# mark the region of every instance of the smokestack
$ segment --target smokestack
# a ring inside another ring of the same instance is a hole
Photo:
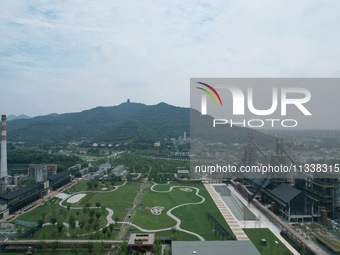
[[[8,176],[7,169],[7,149],[6,130],[6,115],[2,115],[1,118],[2,122],[1,137],[1,168],[0,177],[3,178],[8,179],[4,177],[6,177]]]
[[[183,140],[186,140],[186,132],[184,132]]]

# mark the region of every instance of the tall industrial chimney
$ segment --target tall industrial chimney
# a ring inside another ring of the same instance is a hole
[[[1,118],[2,122],[1,137],[1,167],[0,178],[4,178],[6,183],[8,174],[7,171],[7,149],[6,130],[6,115],[2,115]]]

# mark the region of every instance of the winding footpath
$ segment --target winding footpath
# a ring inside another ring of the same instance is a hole
[[[167,191],[158,191],[154,189],[155,186],[160,184],[153,182],[154,184],[150,189],[151,191],[161,193],[167,193],[171,192],[174,188],[188,188],[195,189],[196,191],[195,195],[201,198],[201,202],[191,203],[187,203],[179,205],[173,207],[167,211],[167,215],[176,221],[176,225],[172,227],[165,228],[159,229],[145,229],[137,225],[130,222],[121,221],[117,223],[124,224],[129,224],[129,225],[134,227],[140,231],[142,232],[151,233],[159,232],[164,231],[171,230],[174,228],[177,230],[196,236],[200,241],[205,241],[205,239],[197,233],[186,230],[180,227],[181,221],[181,220],[172,214],[172,211],[178,208],[188,205],[193,205],[200,204],[204,203],[205,199],[203,196],[199,195],[199,189],[195,187],[183,186],[171,186],[169,190]]]
[[[202,199],[198,202],[185,203],[175,206],[169,209],[166,214],[176,222],[176,225],[166,228],[150,230],[152,229],[145,229],[137,225],[130,222],[123,221],[116,222],[121,224],[127,224],[134,227],[140,231],[148,233],[152,233],[170,230],[175,229],[197,237],[201,242],[206,240],[200,235],[194,232],[186,230],[181,227],[181,220],[172,213],[175,209],[185,206],[190,205],[196,205],[201,204],[205,202],[205,198],[199,194],[200,189],[195,187],[187,186],[172,186],[166,191],[161,191],[155,190],[155,186],[160,185],[168,185],[171,183],[163,184],[158,184],[154,182],[154,183],[150,188],[151,191],[159,193],[167,193],[171,192],[175,188],[188,188],[196,190],[195,195]],[[122,183],[124,184],[118,186],[114,186],[114,189],[107,191],[82,191],[71,194],[64,198],[59,202],[59,206],[64,207],[62,208],[67,208],[67,206],[63,205],[64,201],[75,195],[85,193],[107,193],[116,191],[119,188],[127,184],[127,182]],[[106,227],[110,225],[116,223],[113,219],[114,212],[111,208],[106,208],[108,214],[106,217],[107,222]],[[84,207],[69,207],[73,210],[78,210]],[[88,207],[91,208],[98,208],[96,207]],[[99,232],[102,228],[98,230]],[[92,233],[87,233],[87,235]]]
[[[155,231],[155,230],[149,231],[152,232],[157,232],[166,230],[170,230],[173,228],[174,228],[180,231],[196,236],[196,237],[200,239],[198,240],[205,241],[205,239],[197,233],[186,230],[180,227],[181,223],[181,220],[174,215],[173,216],[172,211],[178,208],[189,205],[196,205],[201,204],[205,202],[205,198],[203,196],[199,195],[199,191],[200,191],[198,188],[189,186],[171,186],[168,191],[159,191],[154,189],[155,186],[158,185],[157,183],[153,182],[154,184],[150,189],[151,191],[159,193],[167,193],[171,192],[174,188],[188,188],[196,190],[196,191],[195,195],[202,199],[198,202],[186,203],[173,207],[166,212],[168,216],[175,220],[176,221],[176,225],[173,227],[168,228]]]
[[[63,205],[63,202],[71,197],[72,197],[78,194],[89,193],[108,193],[116,191],[117,189],[126,185],[127,181],[126,180],[123,184],[115,186],[114,185],[112,190],[104,191],[82,191],[71,194],[62,199],[59,203],[59,207],[60,206],[64,208],[67,208],[67,206]],[[77,210],[82,209],[82,207],[70,207],[70,209]],[[88,207],[92,209],[96,208],[98,207]],[[108,209],[110,208],[105,208]]]

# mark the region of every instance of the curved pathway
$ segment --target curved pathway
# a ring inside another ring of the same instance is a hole
[[[167,215],[176,221],[176,225],[174,226],[176,229],[189,234],[193,235],[197,237],[202,241],[206,240],[205,239],[197,233],[186,230],[180,227],[181,221],[181,220],[174,215],[173,216],[172,211],[178,208],[189,205],[196,205],[201,204],[205,202],[205,198],[203,196],[199,195],[199,191],[200,191],[198,188],[189,186],[172,186],[166,191],[158,191],[153,188],[157,185],[160,185],[154,182],[152,183],[154,183],[150,189],[151,191],[161,193],[167,193],[171,192],[174,188],[188,188],[195,189],[196,191],[195,195],[201,198],[201,201],[198,202],[186,203],[173,207],[167,211]],[[168,230],[173,228],[166,228],[168,229],[157,230],[159,231]],[[169,184],[170,184],[170,182],[166,183]]]
[[[147,229],[142,228],[137,225],[130,222],[116,222],[122,224],[128,224],[143,232],[158,232],[170,230],[174,228],[177,230],[196,236],[201,242],[206,240],[200,235],[194,232],[189,231],[184,229],[180,227],[181,221],[179,218],[172,214],[172,211],[178,208],[189,205],[196,205],[201,204],[205,202],[205,198],[199,194],[199,189],[195,187],[187,186],[173,186],[169,187],[169,190],[165,191],[159,191],[154,189],[155,186],[160,185],[168,185],[171,183],[163,184],[159,184],[155,183],[151,186],[150,190],[154,192],[163,193],[167,193],[171,192],[175,188],[190,188],[196,190],[195,195],[202,199],[198,202],[185,203],[175,206],[171,208],[166,212],[168,216],[176,221],[176,226],[166,228],[153,230]],[[82,191],[71,194],[60,201],[59,205],[64,208],[68,207],[62,204],[62,203],[69,198],[77,194],[86,193],[94,193],[92,192],[101,193],[106,193],[116,191],[120,187],[124,186],[127,182],[125,181],[122,185],[116,186],[112,190],[108,191]],[[106,227],[111,224],[115,224],[115,221],[112,219],[114,212],[111,208],[104,208],[108,211],[108,215],[106,217],[107,222]],[[70,209],[76,210],[81,209],[84,207],[70,207]],[[96,207],[88,207],[91,208],[98,208]],[[98,230],[99,232],[102,228]],[[82,234],[78,236],[83,236]],[[86,235],[91,234],[87,233]]]
[[[64,208],[67,208],[67,206],[63,205],[63,202],[73,196],[78,194],[87,193],[108,193],[116,191],[119,188],[125,185],[126,185],[127,181],[126,180],[123,184],[115,186],[114,185],[112,190],[104,191],[80,191],[69,195],[62,199],[59,203],[60,206]],[[70,207],[70,209],[81,209],[84,207]],[[98,207],[88,207],[92,209],[93,209]]]
[[[109,208],[105,208],[108,212],[108,214],[106,218],[108,223],[107,223],[106,227],[110,225],[111,224],[115,224],[115,222],[112,218],[112,217],[114,213],[114,212],[113,210]]]

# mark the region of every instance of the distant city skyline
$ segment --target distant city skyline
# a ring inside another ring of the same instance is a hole
[[[190,78],[231,77],[340,77],[339,17],[340,2],[335,0],[331,1],[304,0],[300,1],[286,0],[272,1],[268,0],[254,1],[237,0],[195,1],[185,2],[176,0],[171,2],[139,1],[118,1],[104,0],[99,2],[91,1],[20,1],[2,0],[0,7],[0,26],[2,38],[0,42],[0,87],[1,91],[0,108],[1,114],[12,115],[24,114],[32,117],[54,113],[78,112],[98,106],[107,106],[118,105],[129,98],[132,102],[138,102],[151,105],[163,102],[177,106],[190,107]]]

